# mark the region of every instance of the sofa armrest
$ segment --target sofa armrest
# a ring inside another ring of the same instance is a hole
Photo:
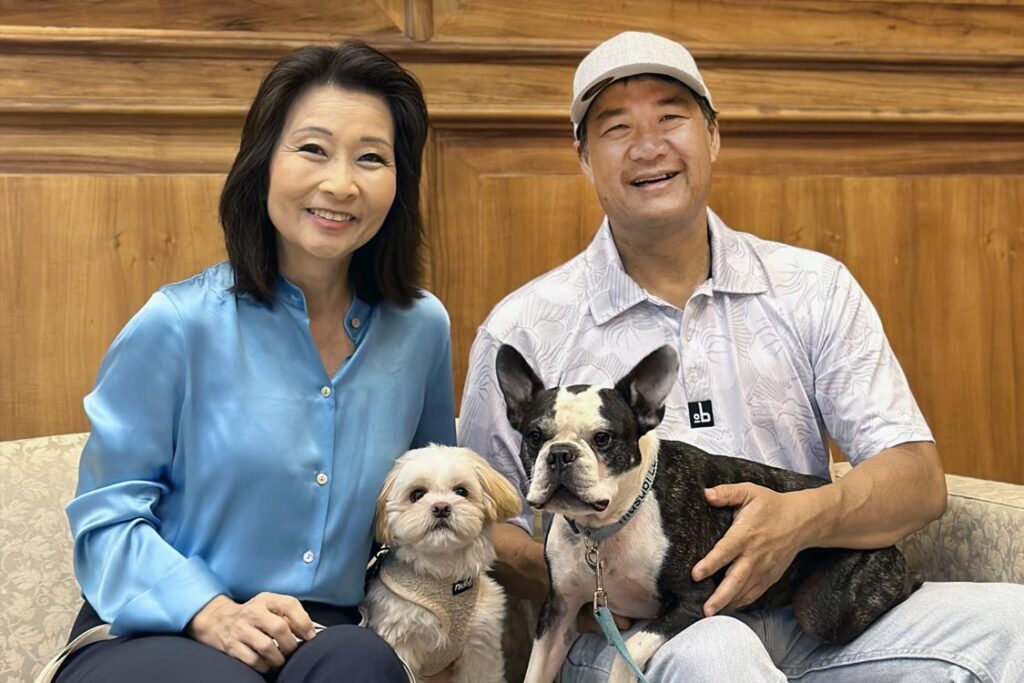
[[[910,535],[899,544],[911,567],[929,581],[1024,582],[1024,539],[1019,530],[1024,528],[1024,486],[946,474],[948,498],[947,509],[943,516]],[[849,463],[835,463],[832,476],[839,477],[849,470]]]
[[[948,507],[944,515],[908,537],[900,545],[910,564],[927,580],[939,581],[1024,582],[1024,539],[1019,531],[1024,527],[1024,486],[951,475],[947,475]]]
[[[78,459],[88,434],[73,434],[0,442],[0,656],[0,681],[32,681],[43,664],[63,646],[82,601],[79,587],[72,570],[72,540],[63,508],[75,494]]]

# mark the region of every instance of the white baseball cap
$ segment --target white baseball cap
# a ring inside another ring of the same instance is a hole
[[[655,74],[669,76],[681,82],[706,99],[709,105],[714,109],[711,97],[692,56],[681,44],[652,33],[627,31],[610,38],[593,49],[580,63],[575,73],[571,114],[575,135],[579,137],[579,128],[592,102],[603,89],[615,81],[626,77],[644,74]]]

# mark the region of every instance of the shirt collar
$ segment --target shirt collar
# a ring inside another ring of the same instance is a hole
[[[275,292],[277,299],[293,317],[307,325],[309,324],[306,300],[303,291],[279,273],[275,283]],[[353,300],[346,314],[344,323],[347,331],[354,344],[358,345],[370,327],[374,307],[361,299],[357,294],[353,293]]]
[[[750,241],[728,227],[717,214],[708,208],[708,222],[711,238],[712,286],[713,291],[741,294],[757,294],[768,290],[768,280],[767,273],[759,255],[754,248]]]
[[[585,260],[591,313],[598,324],[602,324],[640,302],[648,298],[648,293],[625,272],[611,232],[607,217],[605,217],[594,238],[585,253]]]
[[[658,301],[626,273],[615,245],[607,217],[606,216],[585,253],[591,313],[598,324],[602,324],[644,300]],[[708,208],[708,225],[710,236],[711,270],[711,291],[744,294],[755,294],[767,291],[767,277],[763,266],[751,245],[732,230],[712,211]]]

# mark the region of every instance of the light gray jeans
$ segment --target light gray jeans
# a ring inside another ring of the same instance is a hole
[[[743,682],[766,681],[891,682],[951,682],[1024,683],[1024,585],[999,583],[927,583],[904,602],[889,612],[853,642],[843,646],[828,646],[802,632],[789,607],[702,619],[663,645],[648,663],[644,672],[651,682]],[[605,682],[617,652],[606,644],[603,636],[589,634],[580,637],[571,650],[560,676],[562,683]],[[638,622],[624,637],[642,627]]]

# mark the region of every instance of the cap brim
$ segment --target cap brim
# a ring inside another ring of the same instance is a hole
[[[600,93],[610,85],[617,81],[628,77],[648,74],[668,76],[682,83],[707,100],[710,106],[714,109],[710,96],[704,84],[685,71],[662,64],[652,63],[635,63],[611,69],[601,74],[579,90],[579,94],[573,100],[570,112],[577,139],[579,126],[583,121],[589,108]]]

